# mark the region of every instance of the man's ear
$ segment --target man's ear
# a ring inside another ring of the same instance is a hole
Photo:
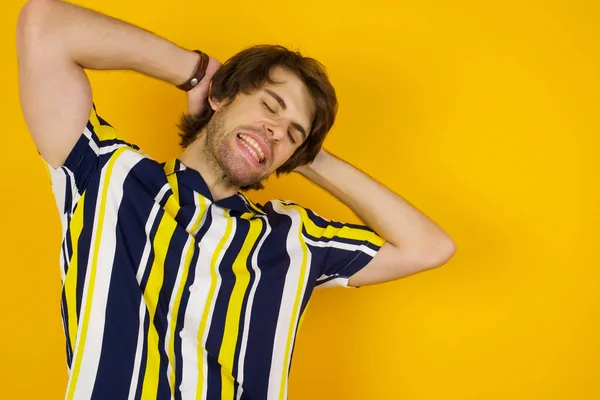
[[[208,95],[208,99],[210,106],[211,107],[213,111],[217,111],[221,106],[221,104],[222,102],[212,97],[212,81],[209,82]]]

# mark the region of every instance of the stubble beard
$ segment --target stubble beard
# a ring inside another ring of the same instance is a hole
[[[205,144],[203,148],[202,155],[208,163],[214,174],[220,177],[229,186],[237,188],[246,188],[250,189],[262,187],[261,182],[267,177],[248,173],[248,166],[235,149],[228,145],[229,136],[235,133],[229,133],[225,131],[225,111],[223,108],[218,110],[208,122],[206,131]]]

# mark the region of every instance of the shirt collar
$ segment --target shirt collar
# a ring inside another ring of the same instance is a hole
[[[263,210],[248,199],[240,192],[229,197],[214,201],[209,188],[199,172],[191,168],[186,167],[181,161],[175,158],[163,164],[164,169],[167,177],[173,174],[177,174],[179,183],[194,191],[199,193],[210,201],[220,207],[237,211],[244,213],[248,212],[255,213],[265,214]]]

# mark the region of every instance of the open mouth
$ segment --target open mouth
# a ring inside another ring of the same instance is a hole
[[[249,136],[242,133],[238,133],[237,136],[243,146],[248,150],[250,154],[252,154],[258,163],[264,164],[266,157],[264,152],[258,142],[254,139]]]

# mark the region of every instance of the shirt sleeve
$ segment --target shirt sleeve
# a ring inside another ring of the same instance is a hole
[[[72,214],[78,201],[85,192],[92,177],[102,169],[118,148],[127,147],[137,152],[141,152],[138,146],[128,143],[121,138],[112,126],[98,115],[94,104],[85,129],[69,154],[63,165],[54,169],[50,164],[43,160],[48,172],[58,209],[63,219]]]
[[[311,210],[305,209],[306,213],[303,219],[303,232],[306,243],[312,255],[312,263],[317,262],[320,269],[320,274],[315,285],[320,288],[336,286],[349,287],[348,282],[349,278],[366,266],[375,256],[385,241],[367,226],[331,221],[320,216]]]

